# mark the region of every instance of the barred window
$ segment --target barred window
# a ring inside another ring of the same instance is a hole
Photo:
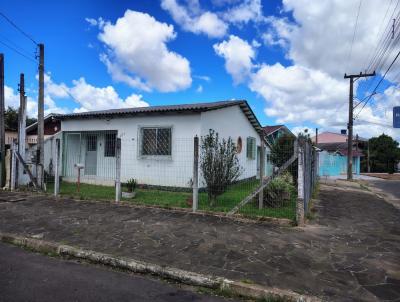
[[[107,157],[115,157],[116,153],[116,133],[106,133],[105,135],[105,139],[104,156]]]
[[[145,127],[141,129],[141,155],[145,156],[149,155],[153,155],[166,156],[171,155],[171,128],[165,128],[167,127],[161,128]]]
[[[87,135],[86,140],[86,145],[87,151],[97,151],[97,136],[95,135],[89,134],[91,135]]]
[[[256,155],[256,139],[253,137],[247,137],[247,158],[250,159],[255,159]]]

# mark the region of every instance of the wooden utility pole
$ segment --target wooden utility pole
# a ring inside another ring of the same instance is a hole
[[[25,160],[25,149],[26,127],[26,99],[25,92],[24,75],[22,72],[20,75],[19,93],[20,91],[20,104],[18,118],[18,151],[21,157]],[[17,165],[17,173],[18,177],[16,181],[18,185],[22,185],[23,178],[24,166],[20,161]]]
[[[39,44],[39,85],[38,108],[38,116],[37,139],[37,160],[38,164],[37,175],[39,188],[43,190],[44,178],[44,44]]]
[[[4,97],[5,99],[4,86],[4,56],[1,52],[0,57],[0,188],[3,188],[5,185],[5,130],[5,104]]]
[[[359,78],[366,77],[375,76],[375,70],[374,72],[370,74],[359,72],[361,73],[357,74],[349,75],[345,74],[344,77],[346,79],[348,78],[350,83],[349,98],[349,106],[348,129],[348,136],[347,169],[347,180],[352,180],[352,160],[353,154],[352,150],[353,144],[353,108],[354,110],[353,101],[354,97],[353,94],[353,90],[354,80]]]

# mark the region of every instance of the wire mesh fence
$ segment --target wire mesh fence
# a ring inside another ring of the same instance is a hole
[[[62,150],[59,162],[60,178],[60,194],[86,199],[99,199],[114,200],[116,196],[115,184],[117,173],[122,184],[122,200],[136,204],[158,206],[172,208],[183,208],[217,212],[228,214],[234,210],[235,214],[251,217],[270,217],[295,219],[298,196],[298,167],[296,143],[293,139],[274,148],[257,145],[256,140],[250,137],[234,141],[229,138],[217,138],[217,133],[207,135],[199,138],[197,145],[193,137],[178,137],[173,134],[172,127],[141,127],[136,137],[120,136],[120,150],[117,145],[118,131],[64,132],[62,138]],[[310,180],[305,185],[311,189],[304,190],[304,200],[308,202],[316,182],[317,168],[315,157],[305,157],[306,166],[313,167],[304,179]],[[50,175],[48,179],[48,192],[52,191],[54,178]],[[311,144],[303,154],[315,154]],[[120,154],[120,166],[118,170],[117,154]]]

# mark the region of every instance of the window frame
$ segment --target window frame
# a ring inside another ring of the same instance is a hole
[[[138,135],[139,139],[138,146],[138,157],[142,159],[163,159],[170,160],[172,159],[173,149],[172,143],[173,141],[173,126],[171,125],[140,125],[138,128]],[[143,154],[143,130],[146,129],[156,129],[156,138],[158,134],[158,129],[169,129],[170,131],[170,136],[169,134],[170,139],[169,154],[165,155],[151,154]]]
[[[250,160],[254,160],[256,159],[257,141],[255,137],[249,136],[248,136],[246,140],[246,158]],[[253,142],[252,150],[250,155],[249,146],[249,142]]]

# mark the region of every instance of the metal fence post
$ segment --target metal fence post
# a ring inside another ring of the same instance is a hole
[[[56,139],[55,142],[56,142],[55,159],[55,164],[54,183],[54,196],[57,197],[59,193],[59,167],[60,149],[60,139]]]
[[[196,212],[198,208],[198,172],[199,152],[199,139],[197,135],[194,138],[194,150],[193,169],[193,177],[192,181],[193,183],[192,187],[193,189],[192,204],[193,208],[193,212]]]
[[[300,227],[304,225],[304,197],[305,193],[304,188],[304,146],[303,141],[299,140],[297,148],[298,156],[298,195],[296,207],[296,219],[297,223]]]
[[[12,142],[11,147],[11,171],[10,176],[11,176],[10,180],[11,184],[10,183],[10,188],[12,191],[16,189],[17,168],[16,163],[16,153],[15,155],[16,149],[16,145],[15,138]]]
[[[118,202],[121,200],[121,155],[121,138],[117,138],[116,141],[116,171],[115,190],[115,201]]]
[[[262,186],[264,182],[264,177],[265,159],[265,149],[264,140],[262,136],[261,135],[260,152],[260,186]],[[264,200],[264,189],[262,189],[259,193],[259,209],[261,209],[263,208]]]

